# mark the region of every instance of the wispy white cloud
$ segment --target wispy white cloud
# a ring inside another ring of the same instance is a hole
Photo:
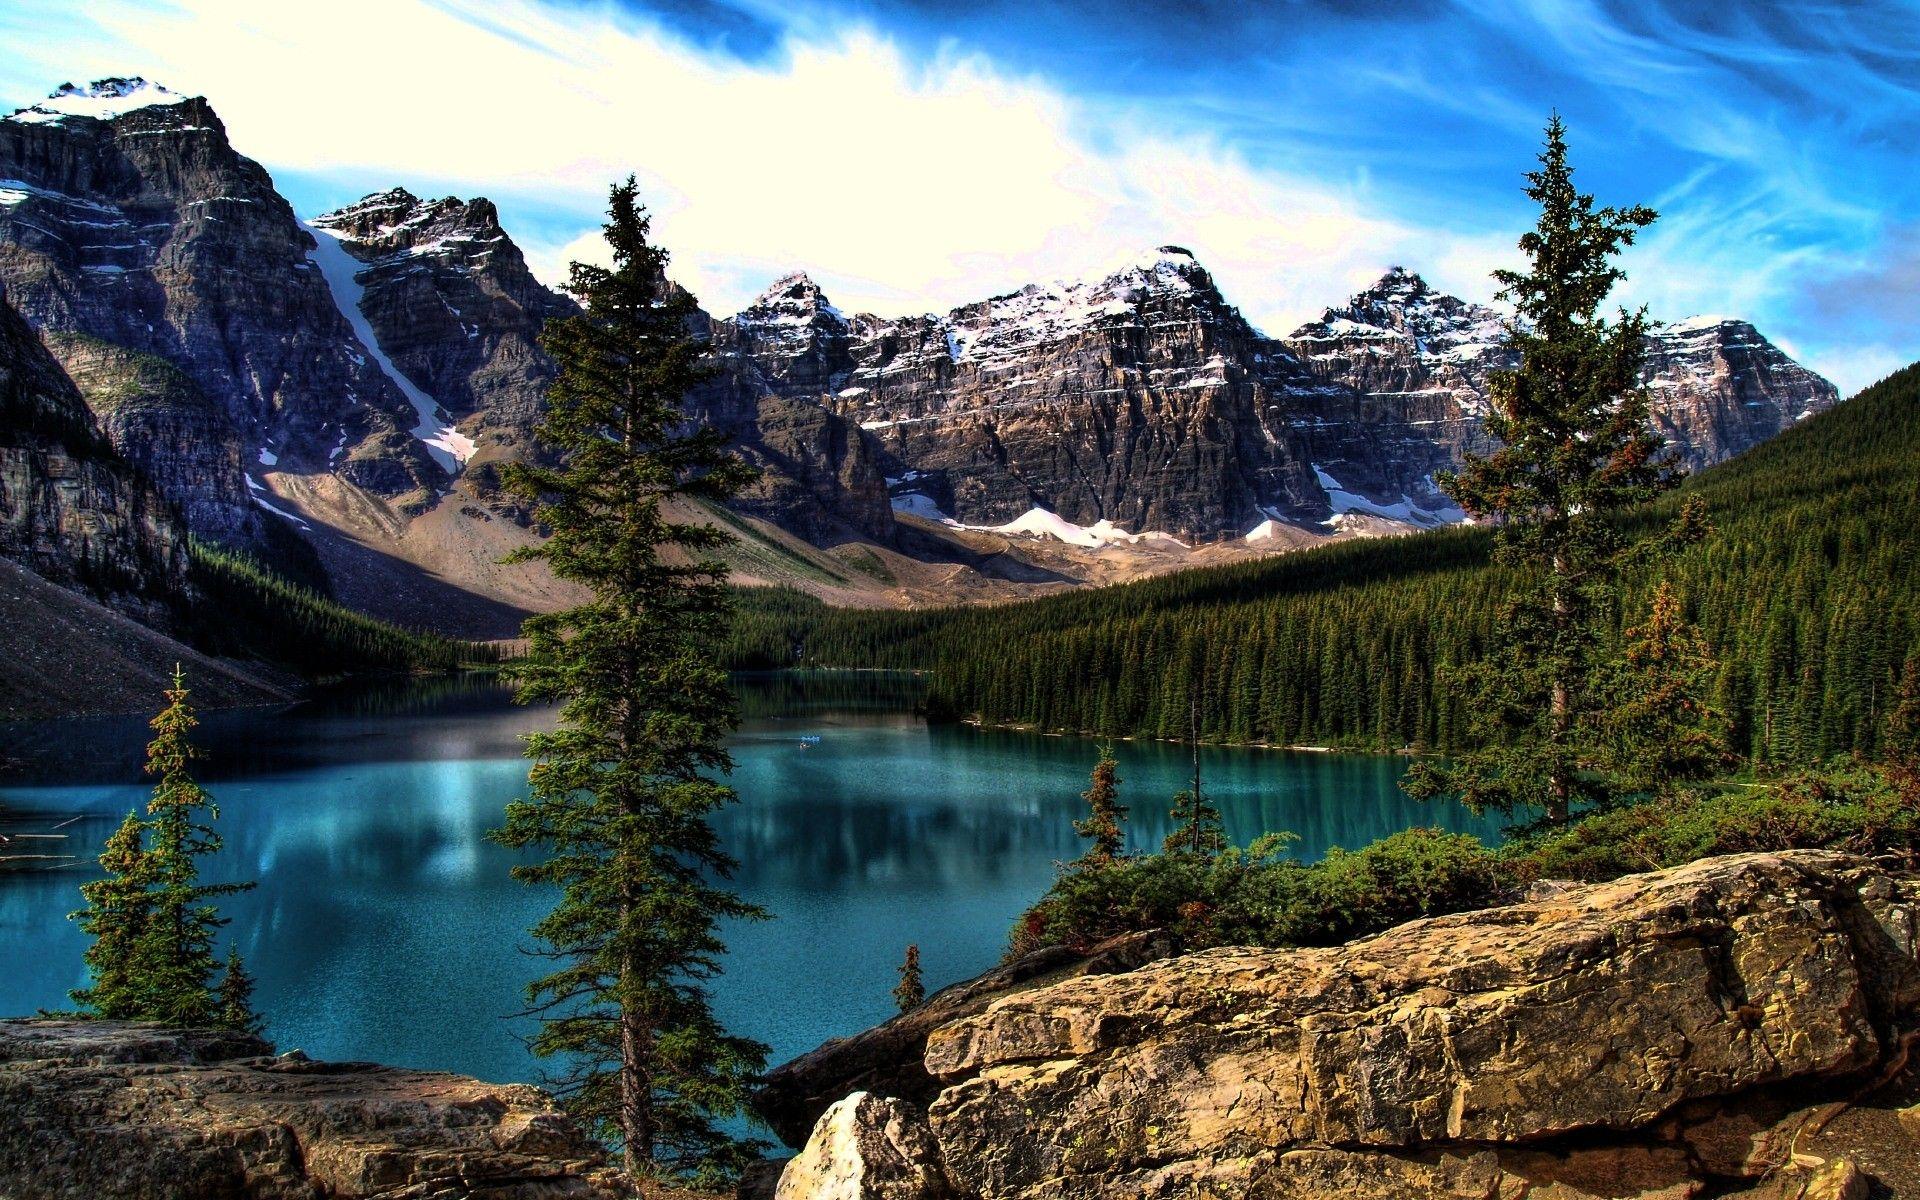
[[[77,36],[38,36],[2,81],[22,99],[69,75],[140,70],[211,98],[241,150],[300,178],[356,179],[368,191],[395,183],[493,194],[510,219],[516,202],[579,213],[577,239],[525,237],[538,268],[557,279],[564,258],[593,252],[594,222],[609,180],[636,171],[679,272],[712,307],[729,312],[786,269],[812,269],[844,306],[890,311],[943,308],[1037,279],[1088,272],[1143,246],[1175,241],[1193,248],[1256,320],[1282,328],[1366,283],[1388,262],[1434,264],[1443,283],[1484,294],[1487,248],[1469,234],[1391,219],[1359,191],[1252,165],[1227,145],[1089,108],[1039,79],[1010,74],[979,55],[950,50],[918,63],[871,30],[790,43],[779,57],[755,64],[705,54],[611,6],[550,9],[526,2],[477,6],[450,0],[343,0],[319,20],[302,7],[189,0],[163,4],[105,2],[84,14],[47,7],[41,22]]]

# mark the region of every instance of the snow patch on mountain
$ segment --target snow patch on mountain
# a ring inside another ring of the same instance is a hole
[[[451,424],[442,407],[398,370],[381,345],[360,305],[364,290],[357,277],[363,266],[339,242],[344,235],[322,225],[302,222],[317,243],[310,256],[327,283],[337,308],[349,323],[362,346],[413,406],[419,419],[411,433],[449,474],[456,474],[475,451],[475,443]]]
[[[303,529],[311,529],[310,524],[304,519],[271,503],[263,497],[272,493],[250,475],[244,475],[244,479],[254,505],[268,512],[292,523]]]
[[[1168,534],[1155,531],[1133,533],[1104,518],[1090,526],[1080,526],[1044,508],[1034,507],[1012,521],[996,526],[961,525],[954,522],[956,528],[1007,535],[1051,538],[1067,544],[1096,549],[1117,543],[1138,544],[1144,541],[1156,540],[1183,547],[1184,543]]]
[[[1316,478],[1328,497],[1335,517],[1326,524],[1337,526],[1341,517],[1353,514],[1368,515],[1428,528],[1460,523],[1467,519],[1466,513],[1456,506],[1444,503],[1430,508],[1421,505],[1403,493],[1398,502],[1384,503],[1372,500],[1363,494],[1347,490],[1330,474],[1317,464],[1310,464]]]
[[[943,511],[932,498],[918,492],[910,492],[891,496],[891,508],[896,512],[951,526],[957,525],[950,515]]]

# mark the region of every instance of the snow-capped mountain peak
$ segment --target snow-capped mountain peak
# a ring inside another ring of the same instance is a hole
[[[98,120],[110,120],[141,109],[182,104],[192,98],[140,77],[104,78],[86,85],[63,84],[45,100],[16,112],[7,119],[32,124],[55,122],[77,117]]]
[[[769,286],[745,309],[734,320],[743,327],[806,326],[815,324],[823,317],[829,323],[843,328],[846,324],[846,316],[830,302],[823,290],[805,271],[796,271],[782,277]]]

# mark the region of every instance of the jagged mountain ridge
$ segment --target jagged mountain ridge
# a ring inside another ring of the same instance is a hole
[[[997,526],[1039,507],[1086,527],[1105,521],[1137,530],[1213,530],[1262,519],[1264,505],[1313,512],[1320,498],[1303,451],[1281,421],[1260,375],[1247,367],[1260,357],[1258,338],[1187,252],[1168,247],[1099,282],[1030,287],[933,317],[841,316],[805,276],[792,277],[728,323],[763,358],[789,395],[810,392],[878,440],[896,498],[922,497],[942,514],[969,525]]]
[[[359,306],[385,353],[397,370],[431,397],[459,435],[472,445],[460,458],[469,476],[484,475],[493,463],[527,455],[553,368],[536,341],[545,321],[578,311],[571,300],[541,284],[527,267],[520,251],[499,225],[495,207],[486,199],[425,201],[398,187],[312,219],[318,236],[334,236],[358,264]]]
[[[250,457],[332,471],[384,497],[432,491],[446,478],[407,434],[410,407],[391,381],[368,360],[312,259],[313,243],[262,167],[234,151],[212,106],[139,79],[112,79],[86,87],[65,86],[47,101],[0,120],[0,274],[23,317],[44,333],[82,335],[167,362],[184,374],[216,408]],[[207,497],[195,506],[208,536],[245,543],[249,538],[246,494],[219,496],[231,517],[219,522]],[[185,464],[179,472],[209,474],[209,464]]]
[[[1461,518],[1432,479],[1483,442],[1487,372],[1513,363],[1501,313],[1433,290],[1418,275],[1397,267],[1345,305],[1277,340],[1262,335],[1220,294],[1210,275],[1182,248],[1168,245],[1101,279],[1030,286],[937,316],[890,318],[843,314],[804,273],[786,277],[726,325],[783,395],[812,397],[859,423],[880,442],[896,502],[904,511],[995,527],[1040,507],[1084,527],[1106,521],[1134,531],[1159,530],[1202,539],[1262,532],[1270,521],[1337,526],[1360,516],[1422,526]],[[1656,420],[1690,469],[1726,459],[1838,400],[1834,387],[1786,357],[1743,321],[1699,319],[1659,328],[1648,338],[1646,376]]]
[[[1434,291],[1418,274],[1395,266],[1371,287],[1279,340],[1311,375],[1405,410],[1404,419],[1458,428],[1440,438],[1455,447],[1473,444],[1487,407],[1487,374],[1518,365],[1504,341],[1506,318],[1496,310]],[[1838,401],[1833,385],[1789,359],[1746,322],[1726,317],[1696,317],[1654,327],[1646,340],[1642,384],[1648,389],[1654,421],[1690,471],[1723,461]]]
[[[1498,313],[1436,292],[1403,270],[1285,338],[1268,338],[1246,320],[1188,251],[1168,245],[1095,279],[1026,287],[940,314],[892,318],[840,312],[806,274],[785,277],[738,315],[699,318],[722,370],[690,403],[697,419],[728,430],[764,477],[737,507],[825,548],[863,543],[939,563],[1015,562],[1036,533],[1103,554],[1140,530],[1262,551],[1342,532],[1380,532],[1459,519],[1432,479],[1478,437],[1486,371],[1504,363]],[[235,153],[208,104],[135,79],[63,90],[0,124],[0,281],[20,288],[25,313],[84,382],[106,430],[204,535],[243,545],[284,527],[325,544],[329,525],[377,556],[403,559],[466,588],[516,536],[482,526],[527,517],[496,494],[496,464],[527,455],[551,365],[536,346],[540,324],[574,305],[534,277],[489,201],[385,191],[301,225],[261,168]],[[1691,323],[1649,345],[1656,407],[1693,465],[1718,461],[1834,400],[1832,389],[1740,323]],[[322,552],[336,578],[369,561]],[[1163,540],[1149,569],[1164,569],[1181,543]],[[1036,577],[1072,583],[1050,565]]]

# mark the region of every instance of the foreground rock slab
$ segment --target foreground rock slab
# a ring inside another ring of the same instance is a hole
[[[1864,1167],[1816,1135],[1848,1103],[1899,1073],[1920,1024],[1920,878],[1898,867],[1825,852],[1741,855],[1564,891],[1525,904],[1411,923],[1344,947],[1300,950],[1222,949],[1164,959],[1124,973],[1082,977],[1007,996],[930,1034],[923,1065],[943,1085],[926,1110],[939,1167],[967,1200],[1075,1200],[1094,1197],[1371,1198],[1684,1197],[1759,1188],[1755,1196],[1866,1196]],[[1883,1137],[1856,1144],[1869,1158],[1882,1151]],[[1920,1160],[1920,1143],[1885,1151]],[[814,1139],[845,1138],[823,1122]]]
[[[602,1200],[616,1196],[597,1151],[537,1088],[488,1084],[457,1075],[275,1056],[256,1038],[138,1023],[22,1020],[0,1024],[0,1197],[41,1200],[189,1197],[199,1200],[391,1197],[397,1200],[473,1197],[489,1200]]]

